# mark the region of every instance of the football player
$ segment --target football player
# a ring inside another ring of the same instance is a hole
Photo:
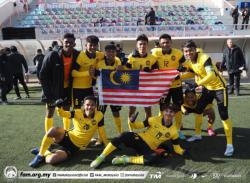
[[[127,156],[127,155],[114,158],[111,163],[115,165],[122,164],[126,164],[130,163],[135,164],[146,164],[144,165],[150,164],[157,163],[160,157],[155,150],[164,142],[171,139],[173,146],[174,150],[177,154],[182,155],[187,155],[187,151],[182,148],[179,144],[179,139],[178,132],[175,125],[172,124],[174,116],[175,116],[176,108],[173,104],[168,104],[163,110],[163,116],[150,117],[143,122],[135,122],[135,120],[137,115],[130,116],[130,120],[131,126],[136,129],[139,129],[147,127],[144,131],[139,133],[131,132],[126,132],[122,133],[119,137],[114,138],[106,147],[103,151],[89,166],[93,168],[97,168],[105,159],[109,155],[115,150],[122,144],[135,150],[138,156]]]
[[[71,119],[72,117],[73,121],[74,129],[66,131],[65,129],[57,127],[58,128],[54,127],[49,130],[43,138],[40,149],[36,148],[32,150],[32,153],[36,155],[34,159],[28,165],[34,168],[38,166],[45,161],[47,163],[51,164],[55,164],[63,161],[67,159],[76,152],[80,149],[86,148],[97,129],[105,145],[108,143],[105,132],[104,128],[104,124],[103,115],[100,111],[96,111],[96,102],[94,96],[88,96],[84,98],[84,103],[81,109],[76,109],[73,111],[65,111],[61,108],[58,108],[58,116],[65,117]],[[55,142],[61,146],[53,152],[50,152],[53,150],[48,151],[49,147]]]
[[[186,140],[190,142],[203,139],[202,138],[201,133],[201,126],[203,118],[204,115],[208,117],[208,126],[207,131],[209,136],[215,136],[216,134],[213,129],[213,125],[215,120],[215,114],[212,103],[211,103],[207,105],[203,112],[203,116],[198,115],[196,113],[195,116],[195,135],[188,139]],[[202,95],[197,94],[194,87],[187,87],[184,93],[184,102],[181,107],[182,113],[186,115],[187,115],[196,111],[192,110],[196,108],[197,106],[198,101],[201,96]]]
[[[159,37],[159,40],[160,48],[155,48],[151,50],[153,55],[158,58],[157,59],[157,64],[159,69],[178,69],[181,65],[181,64],[185,62],[185,59],[181,50],[174,48],[170,47],[172,46],[172,41],[171,36],[167,34],[164,34]],[[160,101],[160,111],[162,111],[162,107],[163,105],[171,102],[172,99],[172,101],[178,108],[179,109],[175,117],[175,124],[177,128],[179,131],[179,135],[181,139],[185,139],[185,137],[181,131],[180,131],[182,120],[181,106],[183,103],[183,99],[182,84],[180,79],[175,79],[177,80],[174,80],[169,91],[167,95],[163,95]]]
[[[232,156],[234,152],[232,137],[232,123],[228,115],[228,97],[226,83],[225,79],[221,75],[218,71],[216,67],[212,62],[211,58],[206,54],[201,52],[197,52],[196,49],[197,47],[194,41],[191,40],[184,43],[183,48],[183,52],[186,59],[185,65],[188,71],[187,74],[193,73],[196,77],[196,82],[197,86],[203,86],[201,98],[199,100],[195,109],[196,113],[202,118],[203,112],[206,107],[209,103],[212,103],[213,99],[216,99],[219,113],[224,129],[226,137],[227,143],[226,149],[224,155],[227,156]]]
[[[75,38],[74,34],[66,33],[63,38],[63,46],[61,50],[56,47],[46,55],[43,61],[39,76],[43,92],[42,101],[46,103],[46,107],[45,128],[46,133],[53,125],[53,115],[55,110],[55,106],[53,106],[54,102],[59,99],[65,99],[63,106],[65,110],[69,110],[71,105],[72,82],[72,78],[71,74],[72,68],[76,62],[77,56],[78,58],[79,52],[74,49],[75,43]],[[66,118],[63,118],[64,129],[68,130],[70,127],[70,120]]]
[[[98,46],[99,42],[99,38],[97,36],[91,35],[86,38],[86,49],[85,51],[81,51],[77,59],[75,67],[74,67],[72,72],[73,80],[73,100],[74,108],[80,108],[85,97],[88,96],[94,96],[93,85],[95,85],[94,81],[95,77],[94,75],[95,73],[96,64],[104,57],[104,53],[102,52],[97,51]]]
[[[148,37],[144,34],[140,35],[139,35],[136,40],[136,48],[133,52],[133,53],[128,56],[128,61],[126,65],[127,68],[137,70],[142,70],[146,72],[150,72],[153,68],[154,69],[157,64],[156,61],[156,57],[155,57],[152,55],[147,53],[148,45]],[[143,108],[145,109],[146,119],[147,119],[152,116],[151,106]],[[129,117],[131,117],[135,112],[137,107],[131,106],[129,108]],[[129,130],[132,131],[132,129],[130,125],[129,126]]]
[[[96,68],[97,70],[102,69],[119,70],[123,69],[121,61],[117,56],[116,58],[116,46],[112,44],[105,46],[105,55],[104,59],[100,60],[97,64]],[[121,106],[117,106],[111,105],[110,106],[117,129],[117,130],[120,134],[122,131],[122,129],[120,115],[119,111],[121,110]],[[107,107],[107,105],[99,105],[98,108],[103,114],[105,114]]]

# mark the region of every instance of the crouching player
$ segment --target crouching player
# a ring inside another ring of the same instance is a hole
[[[190,142],[194,141],[203,139],[202,138],[201,133],[201,127],[203,119],[203,116],[207,116],[208,118],[208,126],[207,131],[209,136],[215,136],[216,134],[213,129],[213,124],[215,120],[215,114],[212,103],[211,103],[207,105],[203,112],[203,115],[201,115],[195,114],[195,135],[186,140]],[[190,113],[195,113],[194,109],[196,108],[200,95],[196,94],[195,88],[191,88],[189,87],[185,90],[184,97],[184,102],[181,108],[182,113],[186,115]]]
[[[106,134],[104,128],[103,115],[100,111],[96,111],[96,102],[95,97],[89,96],[84,99],[84,103],[81,109],[77,109],[71,112],[69,111],[65,111],[59,107],[58,111],[58,115],[62,117],[73,118],[73,122],[74,128],[71,130],[67,131],[62,128],[57,127],[57,128],[54,127],[49,130],[43,138],[40,149],[36,148],[32,150],[32,153],[37,155],[28,165],[34,168],[40,164],[45,161],[47,163],[51,164],[55,164],[61,162],[65,160],[80,149],[84,149],[89,143],[91,139],[94,135],[97,128],[102,139],[106,146],[107,142]],[[47,150],[53,143],[57,143],[60,147],[53,153]]]
[[[135,164],[151,164],[157,162],[161,157],[154,151],[164,142],[168,140],[172,140],[174,150],[177,154],[182,155],[186,155],[187,151],[181,148],[179,144],[179,139],[178,132],[175,126],[172,122],[176,112],[176,107],[172,104],[168,104],[163,111],[163,116],[152,117],[147,120],[143,122],[134,122],[136,117],[132,116],[130,118],[130,122],[132,126],[136,129],[148,127],[145,131],[139,133],[131,132],[126,132],[122,133],[119,137],[114,138],[106,147],[103,151],[89,166],[93,168],[97,168],[103,161],[109,155],[122,144],[128,147],[132,148],[136,151],[138,156],[123,156],[117,157],[112,160],[112,164],[116,165],[121,164],[126,164],[130,163]]]

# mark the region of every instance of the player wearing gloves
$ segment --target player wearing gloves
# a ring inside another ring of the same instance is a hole
[[[94,97],[90,96],[84,99],[84,104],[81,109],[77,109],[73,111],[65,111],[59,107],[57,111],[59,116],[73,119],[74,128],[68,131],[64,130],[63,128],[55,127],[51,128],[46,134],[43,138],[40,149],[36,148],[32,150],[32,153],[37,155],[28,165],[34,168],[40,164],[45,161],[47,163],[51,164],[55,164],[61,162],[65,160],[80,149],[84,149],[89,143],[91,139],[94,135],[97,129],[98,129],[101,138],[105,145],[108,143],[105,132],[104,128],[103,115],[100,111],[96,111],[96,102]],[[48,150],[53,143],[57,143],[60,147],[52,153],[52,152]]]
[[[175,125],[173,125],[173,119],[175,115],[176,108],[173,104],[169,104],[164,108],[163,113],[163,117],[161,116],[152,117],[147,120],[143,122],[135,122],[135,119],[138,113],[134,116],[130,117],[130,122],[132,127],[136,129],[148,128],[142,132],[138,133],[132,132],[126,132],[122,133],[119,137],[114,138],[106,147],[103,151],[89,166],[93,168],[97,168],[105,159],[109,155],[115,150],[122,144],[128,147],[132,148],[136,151],[138,156],[129,156],[125,155],[123,156],[117,157],[112,160],[112,164],[116,165],[121,164],[126,164],[130,163],[135,164],[146,164],[144,165],[150,164],[157,163],[160,157],[155,150],[164,142],[171,139],[173,146],[174,150],[177,154],[182,155],[186,155],[187,151],[181,148],[179,144],[179,139],[178,132]]]

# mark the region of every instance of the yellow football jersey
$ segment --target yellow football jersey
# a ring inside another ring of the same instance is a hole
[[[168,54],[163,54],[162,52],[162,48],[155,48],[151,50],[153,56],[154,55],[157,59],[157,64],[160,70],[161,69],[177,69],[181,64],[181,62],[184,62],[184,59],[182,51],[178,50],[180,49],[171,48],[171,52]],[[181,81],[179,78],[178,80],[174,80],[171,86],[171,88],[176,88],[181,86]]]
[[[207,55],[203,53],[198,53],[197,61],[198,62],[194,63],[190,60],[187,60],[185,63],[185,67],[194,72],[196,76],[196,80],[198,81],[202,79],[207,76],[207,72],[206,72],[204,64],[210,57]],[[203,86],[209,90],[216,90],[223,89],[226,87],[226,83],[225,79],[221,76],[216,67],[213,63],[212,65],[212,68],[215,75],[215,78],[212,80],[204,84]]]
[[[82,148],[86,147],[89,143],[91,139],[94,135],[98,127],[100,127],[104,125],[99,123],[102,122],[103,116],[102,112],[98,111],[95,111],[95,116],[92,118],[88,118],[84,116],[82,111],[80,110],[82,109],[76,109],[75,112],[82,113],[82,115],[81,119],[79,119],[73,118],[73,122],[74,128],[68,132],[70,140],[74,143],[77,147]]]
[[[171,125],[170,127],[167,127],[162,124],[162,117],[160,116],[155,116],[157,117],[152,117],[148,119],[149,127],[143,132],[137,134],[148,144],[150,148],[154,150],[157,149],[160,144],[168,140],[175,140],[179,138],[178,133],[176,128],[175,125]]]
[[[80,67],[78,71],[74,70],[72,71],[73,81],[73,88],[77,88],[84,89],[92,87],[92,78],[89,74],[89,69],[92,67],[96,68],[97,63],[104,58],[104,53],[102,52],[97,51],[96,53],[96,57],[94,58],[89,58],[86,53],[86,51],[81,51],[77,59],[77,65],[78,63]],[[78,76],[74,75],[75,72],[79,72],[83,73],[85,72],[84,76]]]
[[[149,67],[151,70],[152,65],[154,65],[155,64],[157,60],[155,59],[157,58],[150,54],[149,55],[148,53],[146,57],[134,57],[130,54],[128,57],[128,63],[132,65],[132,69],[138,70],[142,70],[146,67]]]
[[[107,65],[105,59],[100,60],[97,64],[96,69],[108,69],[112,70],[116,69],[117,66],[122,65],[121,62],[121,60],[117,57],[116,56],[115,61],[113,65]]]

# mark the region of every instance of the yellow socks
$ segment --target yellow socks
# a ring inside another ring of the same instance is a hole
[[[50,145],[54,142],[53,139],[54,138],[48,137],[46,134],[43,138],[40,149],[39,154],[39,155],[44,156]]]
[[[118,131],[120,134],[122,132],[121,121],[120,117],[113,117],[114,119],[115,124]]]
[[[196,114],[195,117],[195,135],[199,135],[200,137],[201,133],[201,127],[203,118],[203,114]]]
[[[128,127],[130,132],[134,131],[133,130],[133,129],[130,123],[130,120],[128,118]]]
[[[45,132],[47,133],[49,129],[53,127],[53,118],[49,118],[45,117]]]
[[[175,123],[177,130],[180,130],[182,121],[182,115],[181,111],[178,111],[175,115]]]
[[[106,157],[107,156],[111,153],[116,149],[117,149],[112,143],[108,143],[108,144],[103,151],[101,155],[102,157]]]
[[[69,130],[70,128],[70,119],[69,118],[65,118],[64,116],[63,121],[63,126],[65,130]]]
[[[144,164],[144,159],[143,155],[139,156],[130,156],[128,160],[129,163],[136,164]]]
[[[226,137],[227,143],[228,144],[232,144],[232,123],[230,119],[226,119],[228,120],[222,120],[223,125]]]

